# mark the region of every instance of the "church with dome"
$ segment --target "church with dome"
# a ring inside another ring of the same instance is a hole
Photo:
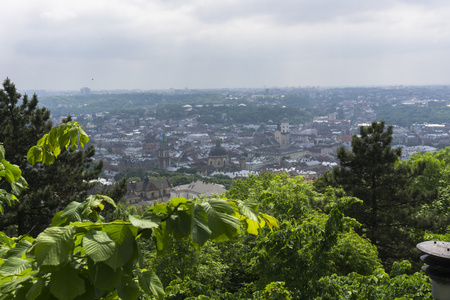
[[[216,141],[216,146],[212,147],[209,154],[208,159],[208,166],[213,167],[216,169],[220,169],[225,167],[229,165],[229,158],[227,152],[221,145],[220,139]]]

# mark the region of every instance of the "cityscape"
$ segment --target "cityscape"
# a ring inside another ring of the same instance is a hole
[[[337,149],[342,146],[350,151],[352,134],[359,134],[359,126],[368,126],[371,122],[385,120],[384,107],[403,107],[425,112],[431,109],[449,111],[450,91],[446,85],[425,87],[319,88],[320,87],[225,90],[170,90],[155,92],[123,91],[122,101],[130,103],[127,108],[110,111],[92,107],[88,104],[76,104],[76,101],[89,103],[89,97],[115,94],[110,91],[93,92],[88,88],[83,88],[78,92],[67,92],[67,97],[79,97],[67,104],[58,101],[58,106],[75,111],[77,106],[93,113],[72,114],[72,118],[83,125],[90,137],[90,142],[96,149],[95,159],[104,161],[103,183],[113,185],[118,174],[128,168],[141,169],[145,172],[156,169],[172,171],[187,169],[206,178],[219,174],[234,179],[267,172],[287,172],[293,176],[301,175],[307,180],[314,180],[337,165]],[[402,147],[402,159],[406,159],[414,153],[432,152],[450,145],[450,122],[437,123],[434,117],[416,120],[412,117],[405,121],[387,123],[394,126],[392,147]],[[149,206],[155,200],[168,201],[177,194],[169,179],[146,186],[147,191],[143,192],[143,185],[129,184],[128,202]],[[309,112],[303,122],[296,117],[291,120],[274,113],[260,122],[245,122],[252,119],[250,114],[241,120],[233,120],[233,116],[221,111],[226,108],[241,111],[250,107],[292,109],[307,102],[302,109]],[[141,101],[138,108],[131,100],[139,96],[145,98],[147,93],[157,100],[146,105]],[[182,113],[175,116],[159,116],[162,106]],[[192,196],[204,194],[215,187],[211,184],[191,192]],[[51,107],[52,94],[42,97],[41,103],[50,104],[50,109],[58,111],[58,107]],[[208,125],[208,115],[213,112],[222,119]],[[189,101],[193,96],[202,95],[202,100]],[[170,96],[176,99],[176,104],[167,103]],[[56,122],[62,116],[53,116]]]

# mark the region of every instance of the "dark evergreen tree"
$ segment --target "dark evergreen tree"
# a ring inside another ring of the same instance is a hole
[[[29,148],[34,144],[46,133],[51,129],[52,125],[50,119],[50,111],[45,108],[39,108],[37,96],[34,94],[30,100],[27,95],[22,95],[18,93],[13,83],[7,78],[3,83],[3,89],[0,89],[0,141],[4,144],[6,155],[6,159],[12,163],[21,166],[26,163],[26,154]]]
[[[352,150],[348,151],[342,146],[338,151],[338,157],[340,165],[322,176],[315,184],[318,189],[323,189],[327,186],[342,187],[347,194],[363,199],[363,205],[354,205],[348,213],[362,223],[361,231],[369,237],[373,244],[377,246],[381,257],[388,268],[393,260],[413,257],[415,241],[412,237],[412,230],[418,226],[415,213],[429,197],[426,191],[419,190],[412,183],[414,179],[424,168],[411,168],[403,164],[396,164],[401,155],[401,148],[392,149],[391,145],[393,129],[391,125],[385,128],[385,122],[373,122],[369,127],[360,127],[360,135],[353,135],[351,144]]]
[[[6,213],[0,220],[0,231],[6,227],[17,225],[18,234],[36,235],[49,225],[52,216],[72,201],[82,201],[86,198],[88,190],[95,185],[89,181],[98,178],[103,166],[102,161],[94,165],[93,158],[95,151],[94,147],[90,146],[85,149],[76,151],[68,150],[63,150],[56,161],[51,166],[39,165],[33,167],[27,163],[26,156],[29,149],[34,144],[46,133],[51,129],[50,111],[45,108],[38,108],[38,100],[35,94],[30,101],[27,95],[22,96],[16,89],[15,85],[8,78],[3,82],[3,87],[0,91],[0,141],[4,144],[7,160],[21,167],[23,176],[28,182],[29,188],[20,196],[20,204],[8,209]],[[7,189],[6,185],[1,188]],[[65,121],[70,121],[70,117]]]

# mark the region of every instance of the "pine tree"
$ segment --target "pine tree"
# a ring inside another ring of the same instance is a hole
[[[354,205],[348,213],[362,224],[361,232],[365,234],[378,248],[381,257],[384,261],[385,265],[389,267],[393,260],[407,258],[412,255],[415,243],[411,238],[411,232],[417,224],[414,214],[427,199],[428,194],[424,191],[418,189],[412,184],[413,180],[423,169],[419,168],[413,169],[403,164],[396,164],[401,158],[401,148],[392,149],[391,145],[393,130],[392,126],[385,127],[385,122],[373,122],[369,127],[360,127],[360,135],[353,135],[351,145],[353,150],[347,151],[343,146],[339,149],[337,154],[340,164],[331,171],[323,175],[316,183],[317,188],[322,189],[327,186],[342,187],[347,194],[363,199],[363,205]]]
[[[38,100],[36,94],[29,100],[27,95],[22,96],[16,89],[15,85],[8,78],[3,82],[3,87],[0,91],[0,141],[4,144],[7,160],[21,167],[23,176],[28,182],[29,188],[21,194],[20,204],[8,209],[6,213],[0,220],[0,231],[7,227],[17,225],[18,234],[36,235],[50,224],[52,216],[72,201],[82,202],[86,198],[88,190],[95,185],[89,181],[97,179],[103,168],[103,162],[93,164],[93,158],[95,151],[94,147],[90,146],[83,150],[63,150],[54,164],[50,166],[42,165],[32,166],[27,163],[26,158],[28,149],[33,145],[46,133],[51,129],[50,112],[47,108],[38,108]],[[70,121],[70,117],[64,121]]]
[[[37,96],[34,94],[30,101],[27,95],[22,96],[16,89],[15,85],[7,77],[3,84],[3,89],[0,89],[0,141],[4,144],[6,155],[6,159],[12,163],[21,166],[26,163],[26,154],[28,150],[40,137],[51,129],[52,125],[50,118],[50,111],[45,108],[39,108]]]

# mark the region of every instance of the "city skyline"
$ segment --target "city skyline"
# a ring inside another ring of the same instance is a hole
[[[184,1],[79,1],[75,2],[48,0],[41,1],[17,0],[9,3],[0,13],[0,37],[3,41],[0,59],[0,73],[2,80],[8,77],[21,89],[74,90],[87,86],[93,90],[190,88],[195,89],[288,86],[373,86],[400,85],[449,85],[450,65],[447,55],[450,45],[450,4],[445,1],[379,1],[372,3],[351,0],[339,1],[272,1],[268,0],[226,1],[219,2],[194,0]]]

